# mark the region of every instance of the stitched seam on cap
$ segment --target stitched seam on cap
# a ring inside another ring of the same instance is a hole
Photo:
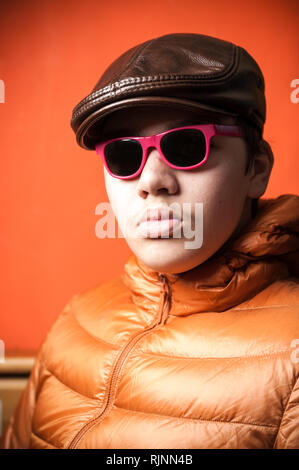
[[[212,82],[205,77],[191,76],[169,76],[147,77],[127,78],[119,82],[115,82],[89,95],[85,100],[86,105],[88,104],[92,105],[100,101],[98,99],[104,99],[110,95],[113,97],[117,94],[119,95],[128,91],[128,87],[134,87],[133,91],[154,88],[159,86],[163,87],[168,86],[172,86],[185,84],[189,86],[194,85],[198,86],[198,82],[206,81],[205,85],[213,85],[216,80],[222,80],[227,78],[227,76],[218,77]],[[80,109],[75,108],[73,115],[73,119],[79,114],[81,114],[86,108],[81,104]],[[122,90],[123,87],[127,87]],[[81,103],[85,101],[83,99]]]
[[[169,82],[162,84],[163,83],[158,83],[147,85],[143,85],[130,89],[126,89],[121,91],[114,92],[109,94],[111,95],[102,96],[98,98],[91,103],[88,103],[74,114],[72,120],[74,120],[79,116],[83,114],[91,108],[98,104],[109,100],[115,98],[115,96],[120,97],[130,95],[135,92],[148,90],[152,90],[159,87],[162,88],[168,87],[171,88],[184,84],[194,87],[197,86],[197,83],[186,82],[182,81],[177,81],[174,83],[169,83]]]
[[[145,82],[150,85],[155,86],[163,86],[163,80],[167,84],[171,85],[173,81],[175,84],[180,83],[180,84],[184,83],[189,84],[188,80],[200,81],[208,77],[201,77],[190,75],[160,75],[158,76],[134,77],[128,77],[124,79],[119,82],[114,82],[92,93],[82,100],[73,110],[72,119],[74,119],[77,115],[82,113],[86,109],[85,104],[89,104],[93,105],[98,100],[101,95],[108,95],[114,92],[115,94],[115,89],[121,93],[128,90],[127,89],[120,91],[122,87],[129,86],[136,86],[136,90],[142,89],[141,87],[147,85],[141,85]]]
[[[127,64],[124,70],[120,72],[117,76],[118,77],[122,74],[126,72],[129,67],[132,63],[135,58],[137,60],[141,53],[147,48],[154,42],[155,42],[155,38],[154,40],[151,40],[145,43],[141,48],[137,49]]]
[[[74,113],[83,103],[90,101],[99,95],[103,94],[107,91],[115,90],[113,89],[117,88],[118,89],[125,85],[130,84],[134,85],[140,82],[160,82],[165,80],[171,81],[194,80],[209,80],[212,76],[209,74],[196,75],[174,74],[161,74],[161,75],[133,77],[126,77],[119,81],[114,81],[102,88],[91,93],[85,98],[74,108]],[[227,70],[219,72],[219,75],[214,74],[212,77],[217,79],[221,78],[226,77]]]
[[[74,109],[72,119],[74,119],[78,116],[80,107],[80,114],[86,109],[83,104],[94,99],[94,98],[106,93],[106,89],[111,93],[115,88],[119,89],[123,86],[129,83],[133,85],[139,82],[150,82],[159,81],[159,83],[152,86],[157,86],[161,84],[160,80],[167,80],[171,81],[173,80],[177,83],[179,82],[188,84],[185,80],[201,81],[206,80],[210,82],[206,84],[210,84],[212,79],[216,80],[228,78],[232,74],[233,74],[239,63],[239,48],[233,45],[230,62],[226,69],[219,72],[215,72],[213,75],[207,74],[195,75],[169,74],[141,77],[129,77],[125,78],[119,82],[116,81],[92,93],[82,100]]]
[[[131,64],[134,59],[139,57],[142,51],[155,41],[156,40],[151,40],[147,42],[140,48],[142,49],[137,49],[131,58],[124,70],[119,73],[114,80],[114,83],[117,83],[117,78],[121,75],[119,74],[125,73],[125,72]],[[96,94],[98,90],[93,92],[86,97],[78,103],[74,109],[73,113],[81,106]],[[111,86],[112,85],[106,85],[104,88]]]

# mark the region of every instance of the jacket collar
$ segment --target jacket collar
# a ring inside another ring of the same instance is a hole
[[[243,228],[238,237],[202,264],[184,273],[165,275],[170,283],[172,294],[172,300],[170,314],[175,315],[184,315],[203,312],[220,312],[238,305],[248,299],[252,297],[275,281],[297,273],[299,242],[298,238],[299,220],[299,197],[295,195],[283,195],[275,199],[260,199],[255,217]],[[158,301],[161,291],[161,282],[160,273],[148,267],[133,254],[127,261],[122,279],[132,294],[133,302],[142,308],[148,309],[152,308],[153,303]]]

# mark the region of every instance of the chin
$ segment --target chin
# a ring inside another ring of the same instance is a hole
[[[170,249],[168,250],[164,248],[159,249],[155,247],[148,250],[135,251],[135,255],[148,267],[160,273],[171,274],[175,274],[187,271],[195,267],[205,261],[205,258],[202,253],[192,251],[181,248],[181,250],[175,249]]]

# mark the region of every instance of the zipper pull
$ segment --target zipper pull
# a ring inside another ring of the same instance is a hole
[[[170,291],[170,286],[169,281],[166,275],[161,273],[159,273],[160,282],[162,283],[163,290],[167,292],[167,295]]]
[[[163,306],[161,321],[163,324],[166,319],[170,310],[171,304],[171,290],[169,281],[166,275],[159,273],[160,282],[162,283]]]
[[[167,276],[165,274],[159,273],[160,282],[162,283],[162,287],[165,294],[165,291],[167,295],[169,294],[170,290],[170,285]]]

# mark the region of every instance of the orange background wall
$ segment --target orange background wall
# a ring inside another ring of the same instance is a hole
[[[298,193],[299,154],[297,137],[299,104],[290,102],[291,81],[299,77],[298,62],[297,1],[253,0],[249,2],[226,0],[114,0],[109,1],[75,0],[35,0],[0,2],[0,78],[5,82],[5,103],[0,103],[1,219],[0,339],[4,340],[7,350],[36,350],[53,322],[71,296],[111,277],[119,274],[130,252],[124,239],[98,239],[95,234],[95,225],[100,216],[95,216],[95,208],[99,202],[108,201],[104,187],[103,170],[94,152],[88,152],[78,147],[69,124],[72,108],[89,93],[108,64],[127,49],[143,41],[171,32],[193,32],[213,35],[236,43],[244,47],[255,57],[265,75],[268,112],[265,136],[272,146],[276,159],[269,186],[264,197],[274,197],[286,193]]]

